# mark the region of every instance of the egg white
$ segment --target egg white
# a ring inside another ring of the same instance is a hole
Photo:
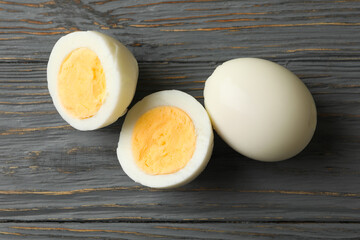
[[[181,186],[191,181],[199,175],[205,168],[211,156],[213,145],[213,133],[211,123],[208,115],[203,106],[194,98],[189,94],[176,90],[167,90],[154,93],[144,98],[131,108],[126,117],[121,131],[117,151],[118,159],[123,169],[128,176],[136,182],[149,187],[156,188],[171,188]],[[136,165],[132,151],[132,136],[135,124],[142,115],[148,111],[159,106],[172,106],[184,110],[192,120],[195,128],[196,138],[196,144],[194,154],[185,167],[175,173],[163,175],[151,175],[144,172]]]
[[[270,162],[280,161],[291,158],[300,152],[308,145],[316,129],[317,117],[315,102],[310,92],[302,81],[294,74],[287,69],[273,62],[255,58],[239,58],[230,60],[217,67],[213,73],[206,81],[204,89],[204,100],[206,109],[211,119],[214,128],[221,138],[235,150],[243,155],[256,160]]]
[[[72,126],[79,130],[92,130],[104,127],[114,122],[120,117],[125,114],[127,108],[133,98],[135,92],[138,76],[138,65],[136,59],[132,54],[125,46],[115,39],[104,34],[94,31],[81,31],[74,32],[64,36],[58,40],[53,48],[49,58],[47,69],[47,74],[48,88],[54,104],[61,117]],[[106,82],[106,93],[103,105],[94,116],[84,119],[79,119],[70,115],[62,105],[58,95],[57,84],[58,75],[62,62],[70,53],[79,48],[87,48],[95,52],[99,59],[104,70]]]

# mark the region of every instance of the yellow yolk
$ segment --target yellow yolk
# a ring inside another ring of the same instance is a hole
[[[71,52],[62,63],[58,76],[58,93],[62,106],[74,117],[81,119],[89,118],[95,115],[103,104],[105,97],[106,82],[104,70],[98,57],[94,52],[87,48],[80,48]]]
[[[132,138],[132,150],[135,161],[138,167],[148,174],[155,175],[174,173],[184,168],[191,158],[195,150],[196,144],[196,136],[194,124],[189,116],[182,110],[176,107],[165,106],[161,106],[148,111],[139,118],[134,127]]]

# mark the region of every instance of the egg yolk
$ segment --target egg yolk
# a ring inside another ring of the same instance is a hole
[[[194,124],[189,116],[182,110],[176,107],[166,106],[161,106],[150,110],[141,116],[136,123],[133,131],[132,140],[132,152],[137,166],[147,174],[155,175],[168,174],[176,172],[184,168],[192,157],[196,146],[196,136]]]
[[[75,118],[82,119],[88,118],[94,116],[98,111],[104,102],[106,90],[106,83],[104,70],[98,57],[93,51],[87,48],[78,48],[70,53],[62,62],[58,76],[58,93],[62,105],[67,111],[70,114]]]

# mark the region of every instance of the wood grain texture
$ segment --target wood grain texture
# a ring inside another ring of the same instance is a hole
[[[360,233],[359,224],[317,224],[309,223],[287,224],[240,223],[225,223],[209,224],[193,223],[189,224],[169,223],[138,223],[134,224],[128,223],[70,223],[66,224],[42,223],[8,223],[0,226],[0,237],[12,239],[34,239],[38,240],[43,239],[230,239],[277,239],[284,240],[293,239],[297,240],[314,238],[319,239],[357,239]]]
[[[0,2],[1,15],[0,20],[0,59],[21,61],[34,60],[46,61],[53,45],[60,36],[76,30],[95,30],[102,31],[117,38],[131,49],[139,61],[222,61],[241,56],[252,56],[270,59],[302,60],[313,61],[320,59],[359,59],[358,55],[360,43],[359,19],[360,5],[358,1],[349,0],[341,1],[334,0],[322,1],[286,1],[282,0],[270,1],[222,1],[218,0],[194,1],[144,1],[101,1],[97,0],[69,1],[45,1],[30,4],[8,1]]]
[[[291,160],[270,164],[248,160],[233,151],[217,137],[213,157],[205,172],[191,184],[177,190],[155,190],[142,187],[132,182],[123,172],[117,161],[115,151],[123,118],[106,128],[91,132],[80,132],[67,125],[56,112],[46,89],[46,78],[45,65],[40,63],[6,64],[0,68],[0,98],[12,104],[1,104],[1,134],[5,140],[0,147],[3,163],[0,178],[1,194],[5,200],[0,211],[1,220],[84,220],[112,219],[136,221],[279,221],[314,221],[329,222],[346,221],[355,222],[360,221],[359,189],[360,167],[355,156],[359,155],[359,102],[354,99],[360,93],[355,81],[351,76],[358,68],[352,69],[347,62],[332,62],[333,67],[328,67],[329,62],[322,63],[318,60],[317,65],[302,62],[288,63],[287,67],[302,77],[314,95],[319,111],[319,125],[313,141],[305,151]],[[134,102],[152,92],[164,89],[180,89],[197,97],[202,102],[202,92],[204,81],[217,64],[205,63],[142,63],[137,95]],[[348,74],[337,75],[340,68],[348,68]],[[23,104],[30,100],[45,103]],[[322,70],[322,75],[311,74]]]
[[[174,239],[178,238],[201,239],[358,239],[360,235],[360,62],[360,2],[356,0],[278,1],[163,0],[139,1],[121,0],[31,1],[0,1],[0,239],[92,239],[142,239],[155,238]],[[53,106],[46,84],[46,63],[53,45],[59,37],[76,30],[97,30],[113,36],[123,42],[139,60],[140,76],[133,104],[152,92],[168,89],[178,89],[193,95],[202,103],[204,82],[217,66],[226,60],[237,57],[260,57],[274,61],[288,68],[300,77],[313,94],[318,110],[318,126],[312,142],[301,154],[287,161],[275,163],[262,163],[245,158],[231,149],[216,135],[213,155],[207,168],[195,181],[181,188],[172,190],[156,190],[143,187],[131,181],[120,168],[115,152],[123,118],[108,127],[90,132],[78,132],[63,121]]]

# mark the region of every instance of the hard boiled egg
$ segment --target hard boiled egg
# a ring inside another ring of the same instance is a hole
[[[241,58],[228,61],[217,67],[213,73],[206,81],[204,91],[205,106],[210,116],[215,130],[222,138],[227,143],[238,152],[250,158],[262,161],[278,161],[290,158],[302,151],[310,141],[315,131],[317,119],[315,103],[310,92],[298,77],[285,68],[275,63],[265,60],[253,58]]]
[[[65,121],[75,128],[81,130],[92,130],[107,126],[115,121],[124,114],[134,95],[138,76],[138,65],[136,60],[132,54],[125,46],[115,39],[111,37],[101,33],[93,31],[80,31],[71,33],[59,39],[53,48],[49,58],[47,70],[47,78],[49,91],[56,109]]]
[[[126,117],[121,131],[117,150],[117,154],[120,164],[127,175],[135,181],[149,187],[158,188],[168,188],[181,186],[189,182],[199,175],[206,166],[210,158],[213,147],[213,135],[211,123],[207,113],[201,104],[194,98],[188,94],[175,90],[168,90],[154,93],[146,97],[131,108]]]

